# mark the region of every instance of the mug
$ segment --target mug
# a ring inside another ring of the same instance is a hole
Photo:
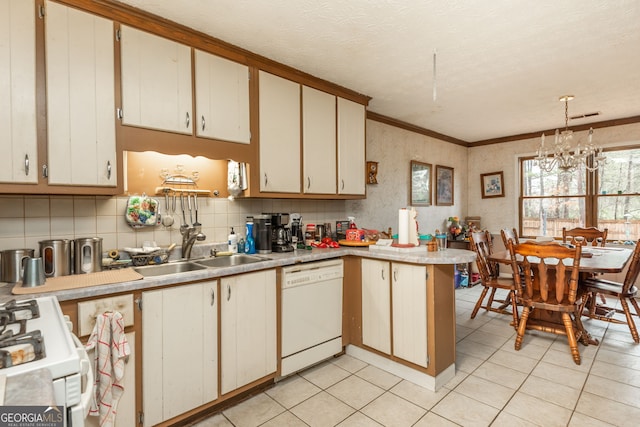
[[[24,271],[23,276],[23,287],[33,287],[43,285],[45,282],[45,278],[43,261],[41,257],[35,258],[28,258],[25,263]]]

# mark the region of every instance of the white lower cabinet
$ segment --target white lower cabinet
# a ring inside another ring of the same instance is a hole
[[[427,274],[425,266],[396,263],[367,259],[363,259],[361,268],[362,274],[362,344],[376,350],[424,367],[428,366],[427,341]]]
[[[427,291],[426,266],[392,263],[392,283],[393,355],[397,357],[424,367],[428,366],[427,343]]]
[[[217,281],[211,281],[142,293],[142,320],[143,336],[142,343],[143,409],[145,426],[153,425],[181,414],[217,398],[217,375],[218,369],[217,352]]]
[[[277,368],[276,303],[276,270],[265,270],[228,277],[221,279],[220,353],[221,357],[221,395],[225,394],[270,374],[275,372]]]
[[[391,305],[390,266],[389,262],[367,259],[362,259],[362,340],[363,344],[386,354],[391,354]]]

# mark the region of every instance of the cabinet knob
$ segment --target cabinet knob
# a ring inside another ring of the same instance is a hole
[[[111,179],[112,169],[110,161],[107,161],[107,179],[109,180]]]
[[[211,306],[214,306],[215,302],[215,292],[212,288],[211,290]]]
[[[42,170],[42,176],[43,178],[47,178],[48,176],[48,170],[47,165],[43,165]]]
[[[27,153],[25,156],[25,162],[24,160],[25,168],[25,175],[28,176],[29,174],[30,166],[29,161],[29,157]]]
[[[384,273],[384,269],[381,269],[381,276],[382,280],[386,280],[385,277]]]
[[[186,112],[186,128],[189,128],[190,124],[190,117],[189,112]]]
[[[227,301],[229,301],[231,296],[231,290],[230,285],[227,285],[227,289],[228,293],[227,297]]]
[[[344,185],[344,180],[341,180],[341,190],[344,190],[345,184]]]
[[[264,184],[265,188],[267,187],[268,183],[268,178],[266,172],[264,175]]]
[[[310,177],[307,178],[308,182],[308,187],[306,188],[310,189],[311,182],[310,181]]]
[[[203,114],[202,119],[202,131],[205,131],[205,118]]]

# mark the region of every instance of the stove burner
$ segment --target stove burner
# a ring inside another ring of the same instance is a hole
[[[44,340],[40,330],[27,331],[27,324],[28,320],[35,319],[40,317],[40,311],[37,302],[33,300],[16,302],[14,299],[0,306],[0,368],[4,368],[17,365],[39,359],[45,357]]]

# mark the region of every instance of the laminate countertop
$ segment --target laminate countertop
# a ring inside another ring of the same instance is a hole
[[[286,253],[257,254],[266,260],[263,261],[227,267],[209,268],[193,271],[149,277],[145,277],[141,279],[103,285],[92,285],[90,275],[95,273],[73,275],[74,280],[79,280],[78,286],[71,289],[39,293],[35,287],[30,295],[17,295],[11,294],[15,284],[0,284],[0,304],[15,298],[20,299],[39,297],[49,295],[56,296],[61,301],[95,297],[118,293],[130,292],[171,285],[211,279],[253,271],[324,260],[348,256],[355,256],[424,265],[435,264],[460,264],[474,261],[476,256],[474,252],[461,249],[448,249],[444,251],[428,252],[425,246],[407,249],[399,248],[377,248],[373,246],[367,247],[347,247],[305,250],[301,249]],[[83,286],[85,281],[87,285]]]

